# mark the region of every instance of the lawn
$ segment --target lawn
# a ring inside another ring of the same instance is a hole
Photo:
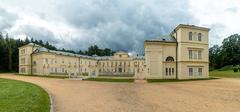
[[[215,71],[211,71],[210,74],[210,76],[218,77],[222,77],[233,78],[240,78],[240,72],[233,72],[233,70],[222,71],[216,70]]]
[[[30,83],[20,81],[5,79],[1,79],[0,77],[0,112],[49,112],[50,110],[50,100],[48,95],[46,91],[41,88],[40,87]]]
[[[87,78],[89,79],[85,79],[83,80],[90,81],[94,81],[107,82],[134,82],[134,79],[123,79],[109,78]]]
[[[62,79],[70,77],[66,75],[51,75],[53,74],[49,75],[33,75],[25,74],[21,74],[15,73],[15,75],[26,76],[40,77],[51,78],[58,78]]]
[[[147,79],[147,82],[151,83],[160,82],[177,82],[190,81],[195,81],[202,80],[206,80],[219,79],[217,78],[212,77],[208,78],[196,79],[186,79],[182,80],[174,79]]]

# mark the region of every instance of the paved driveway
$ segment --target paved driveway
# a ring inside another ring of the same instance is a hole
[[[44,88],[51,95],[53,99],[54,111],[59,112],[240,112],[240,79],[224,79],[212,80],[200,81],[188,82],[166,83],[151,84],[147,83],[118,83],[96,82],[81,81],[75,80],[61,79],[47,78],[33,77],[10,75],[2,75],[1,73],[0,78],[6,78],[20,80],[33,83],[38,85]]]

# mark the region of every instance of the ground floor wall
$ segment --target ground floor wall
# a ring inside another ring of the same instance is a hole
[[[193,79],[204,78],[208,78],[209,76],[208,63],[204,62],[199,62],[195,63],[191,62],[179,62],[178,67],[178,79]]]
[[[31,74],[31,66],[29,65],[23,65],[19,66],[19,74]]]

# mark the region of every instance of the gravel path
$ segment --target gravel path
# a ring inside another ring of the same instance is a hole
[[[61,79],[48,78],[32,77],[1,74],[0,78],[6,78],[20,80],[30,82],[38,85],[44,88],[52,96],[53,100],[53,110],[56,112],[240,112],[240,79],[219,79],[215,80],[195,81],[191,82],[157,83],[153,84],[147,83],[119,83],[97,82],[92,82],[75,80]]]

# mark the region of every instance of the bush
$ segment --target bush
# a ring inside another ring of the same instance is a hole
[[[88,73],[82,73],[83,76],[88,76]]]
[[[233,67],[233,71],[236,72],[240,71],[239,70],[239,67]]]

